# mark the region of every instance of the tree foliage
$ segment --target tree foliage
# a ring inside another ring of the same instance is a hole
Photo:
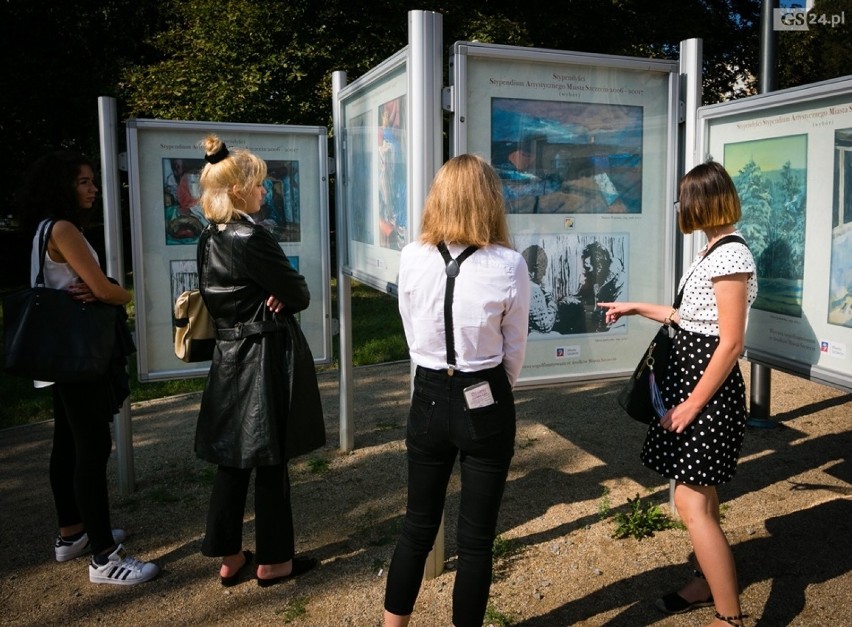
[[[158,24],[158,4],[132,0],[77,0],[67,3],[42,0],[6,0],[0,4],[3,64],[0,73],[0,139],[4,171],[17,178],[24,167],[47,149],[75,148],[92,155],[98,154],[98,121],[97,98],[101,96],[118,96],[118,78],[122,69],[130,65],[149,63],[146,33]]]
[[[133,117],[331,126],[331,74],[342,69],[351,82],[406,45],[410,5],[393,0],[174,0],[77,0],[71,4],[43,0],[7,0],[0,4],[3,56],[0,132],[8,168],[14,175],[45,148],[74,147],[97,154],[97,96],[115,96],[121,120]],[[558,4],[500,0],[432,0],[417,7],[442,14],[445,50],[458,40],[628,56],[677,59],[680,41],[699,37],[703,42],[705,103],[748,94],[748,78],[757,74],[760,44],[759,25],[761,0],[564,0]],[[813,28],[809,31],[779,33],[779,88],[789,87],[847,74],[852,63],[849,46],[852,11],[847,11],[847,24],[840,28]],[[844,11],[846,0],[817,0],[817,11]]]

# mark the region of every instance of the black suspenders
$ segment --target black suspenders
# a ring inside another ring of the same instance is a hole
[[[444,242],[440,242],[437,247],[443,258],[446,266],[445,270],[447,278],[444,302],[444,314],[447,360],[449,365],[448,374],[452,376],[456,362],[454,342],[452,307],[455,278],[459,275],[461,263],[477,250],[477,246],[468,246],[456,259],[452,258]]]

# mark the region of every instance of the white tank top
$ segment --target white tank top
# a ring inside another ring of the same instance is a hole
[[[48,249],[45,255],[44,276],[45,286],[57,289],[64,289],[78,280],[79,276],[67,262],[60,263],[52,260]],[[34,236],[31,255],[31,284],[34,285],[39,269],[40,260],[39,235],[41,234],[43,226],[47,220],[40,223]],[[99,262],[98,255],[91,245],[87,240],[87,245],[95,261]]]

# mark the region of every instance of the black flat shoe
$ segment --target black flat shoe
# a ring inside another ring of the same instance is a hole
[[[240,577],[241,574],[244,570],[251,562],[253,558],[252,552],[248,550],[242,551],[245,561],[243,565],[232,575],[228,577],[220,577],[220,582],[223,587],[231,587],[239,583]]]
[[[311,557],[293,557],[292,570],[290,574],[267,579],[256,578],[258,586],[263,588],[271,586],[283,581],[291,579],[308,572],[318,565],[318,559]]]
[[[667,614],[680,614],[698,608],[706,607],[714,605],[712,594],[708,595],[707,599],[696,601],[691,603],[675,592],[674,592],[656,600],[655,604],[658,609]]]

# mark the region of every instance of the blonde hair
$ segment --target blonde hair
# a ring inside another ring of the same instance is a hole
[[[201,202],[205,217],[213,223],[224,223],[232,221],[245,208],[245,199],[255,186],[262,184],[267,175],[267,167],[265,161],[246,149],[228,149],[217,135],[211,133],[200,142],[206,156],[216,155],[224,148],[228,155],[215,163],[206,163],[201,173],[200,183],[202,191]]]
[[[449,160],[440,169],[435,177],[425,202],[420,237],[422,242],[435,245],[443,241],[466,245],[484,246],[494,244],[510,247],[509,234],[501,182],[494,168],[478,155],[462,154]]]
[[[741,204],[734,183],[723,166],[717,162],[710,161],[694,167],[680,180],[679,195],[680,208],[678,216],[679,229],[686,234],[712,227],[726,226],[736,224],[741,218]]]

